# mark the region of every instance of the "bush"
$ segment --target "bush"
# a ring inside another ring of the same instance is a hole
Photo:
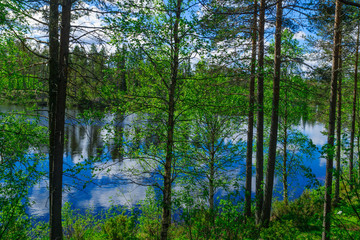
[[[322,213],[323,199],[317,195],[317,192],[315,191],[312,192],[306,189],[301,196],[297,199],[287,205],[283,202],[275,202],[273,206],[273,212],[272,214],[275,219],[280,219],[286,221],[290,221],[291,219],[293,225],[302,231],[312,230],[314,223],[321,221],[322,217]]]
[[[102,226],[102,230],[105,234],[106,238],[112,240],[134,240],[138,239],[136,236],[136,230],[135,223],[136,222],[132,221],[132,217],[128,217],[122,214],[117,216],[108,219],[107,218],[105,222]]]
[[[64,239],[79,240],[103,239],[104,239],[103,235],[100,230],[101,220],[96,218],[97,216],[92,214],[91,209],[88,209],[85,214],[81,214],[76,211],[71,209],[71,203],[65,203],[63,207],[63,223]]]
[[[45,128],[37,125],[39,120],[35,119],[30,120],[26,119],[25,113],[15,114],[17,113],[0,113],[0,239],[26,239],[31,226],[30,222],[30,218],[26,212],[26,208],[31,205],[28,193],[28,190],[38,182],[44,174],[39,169],[41,163],[45,158],[45,154],[41,154],[42,147],[46,146],[46,136]],[[31,149],[34,153],[28,153]]]
[[[206,240],[231,239],[257,239],[259,235],[254,219],[250,218],[245,220],[243,213],[241,210],[243,204],[239,203],[235,203],[231,200],[222,199],[220,202],[220,206],[212,211],[205,205],[194,208],[189,208],[184,212],[182,213],[183,225],[187,232],[186,239],[202,239]]]
[[[141,201],[139,211],[140,209],[141,215],[140,213],[138,228],[139,226],[139,237],[142,239],[149,239],[147,240],[156,239],[160,239],[161,225],[161,212],[160,205],[156,200],[155,194],[153,190],[149,189],[146,193],[146,197],[145,200]]]
[[[293,221],[289,220],[287,221],[277,221],[270,223],[270,227],[262,229],[260,236],[264,239],[273,240],[271,239],[277,240],[281,239],[284,240],[289,240],[296,239],[296,236],[300,235],[300,234],[299,230],[295,227]]]

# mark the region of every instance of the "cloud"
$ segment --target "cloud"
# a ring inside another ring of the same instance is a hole
[[[126,184],[121,187],[115,188],[104,188],[98,187],[93,189],[90,194],[91,198],[88,200],[82,200],[78,205],[87,209],[90,205],[96,208],[102,207],[100,208],[108,208],[113,205],[130,206],[134,205],[140,201],[145,199],[146,195],[146,191],[147,187],[133,184]]]
[[[29,207],[29,211],[30,215],[33,215],[41,217],[45,216],[50,213],[49,212],[49,192],[47,187],[48,185],[47,181],[43,180],[38,184],[34,186],[31,190],[31,193],[29,198],[31,203],[32,201],[33,203],[34,204],[30,206],[32,207]]]
[[[296,33],[295,34],[293,38],[300,41],[304,40],[306,36],[306,33],[302,31],[300,31]]]
[[[320,161],[319,166],[322,167],[326,166],[326,159],[322,157],[318,160],[320,160],[319,163]]]
[[[326,130],[325,127],[325,125],[321,123],[317,123],[312,125],[310,124],[306,124],[302,127],[301,128],[301,124],[296,128],[306,135],[312,140],[315,145],[319,145],[322,146],[327,143],[327,138],[322,132]]]

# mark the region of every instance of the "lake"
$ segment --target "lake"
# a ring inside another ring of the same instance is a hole
[[[104,123],[109,123],[114,119],[114,115],[107,115],[101,120],[95,120],[90,122],[76,119],[80,111],[76,110],[67,110],[66,131],[65,129],[67,139],[65,145],[64,161],[65,169],[71,168],[77,164],[85,163],[87,159],[93,156],[101,156],[102,160],[98,164],[105,169],[94,176],[89,168],[85,168],[76,178],[69,176],[64,176],[64,181],[65,191],[63,194],[63,201],[71,203],[73,207],[78,209],[82,212],[91,207],[96,212],[107,209],[112,205],[121,205],[132,206],[145,198],[147,187],[138,185],[131,183],[125,183],[117,173],[122,167],[134,164],[131,160],[124,159],[115,151],[109,147],[104,145],[103,139],[114,134],[114,130],[120,131],[132,122],[132,116],[125,117],[122,121],[116,121],[110,128],[104,128]],[[28,210],[29,214],[42,220],[47,220],[49,216],[48,180],[44,178],[36,185],[30,189],[30,199],[34,203]],[[295,128],[308,136],[319,149],[326,143],[327,138],[320,132],[325,131],[324,124],[320,123],[307,123],[296,126]],[[315,152],[312,159],[304,159],[306,166],[310,167],[318,180],[323,184],[325,177],[326,163],[325,159],[321,158],[319,152]],[[306,178],[299,176],[289,180],[289,193],[290,199],[300,196],[304,189],[307,183]],[[22,110],[21,107],[10,105],[0,105],[0,112],[5,112]],[[282,184],[277,176],[274,187],[275,195],[281,199]],[[42,125],[47,126],[46,114],[46,109],[41,109],[40,113],[44,115],[41,122]],[[252,187],[255,192],[255,174],[254,174]],[[246,141],[246,134],[241,134],[242,141]],[[44,161],[43,168],[48,169],[48,163]],[[93,182],[88,183],[89,179]],[[221,193],[217,196],[221,197]]]

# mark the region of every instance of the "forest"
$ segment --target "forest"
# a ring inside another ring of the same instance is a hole
[[[0,0],[0,239],[96,240],[185,239],[360,239],[360,101],[358,95],[358,74],[360,35],[360,1],[356,0],[50,0]]]

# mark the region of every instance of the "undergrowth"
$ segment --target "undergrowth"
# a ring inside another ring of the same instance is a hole
[[[253,218],[245,219],[241,211],[242,204],[235,204],[230,200],[221,200],[217,209],[210,211],[205,205],[188,208],[176,212],[180,215],[175,217],[169,233],[169,239],[182,240],[188,239],[192,240],[251,239],[321,239],[322,225],[323,197],[324,186],[314,190],[307,190],[297,199],[286,204],[281,201],[274,202],[271,220],[269,228],[260,229]],[[161,210],[160,203],[155,201],[154,195],[147,195],[147,198],[136,207],[129,209],[117,207],[112,207],[108,211],[94,215],[90,209],[84,215],[71,208],[70,204],[65,204],[63,210],[64,239],[71,240],[142,240],[160,239],[161,221]],[[332,221],[332,239],[360,239],[360,199],[357,193],[358,185],[355,190],[350,193],[349,189],[343,188],[341,195],[341,201],[333,208]],[[27,234],[30,239],[48,239],[49,232],[48,224],[40,222]]]

